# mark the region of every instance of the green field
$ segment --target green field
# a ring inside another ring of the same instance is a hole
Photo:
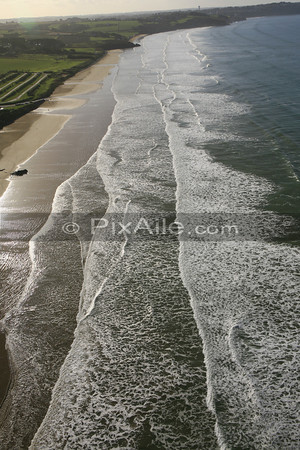
[[[16,79],[13,83],[8,86],[0,80],[0,102],[5,105],[11,102],[16,103],[27,101],[33,101],[38,99],[42,97],[48,90],[51,85],[56,77],[54,74],[36,73],[25,73],[25,76],[20,79],[19,80],[20,74],[16,72]]]
[[[64,56],[56,56],[58,57],[47,55],[22,55],[22,57],[0,57],[0,74],[5,73],[11,71],[15,71],[46,72],[51,71],[58,72],[75,67],[83,63],[85,60],[71,60]]]
[[[22,92],[28,89],[32,85],[37,82],[39,78],[39,74],[37,73],[30,74],[25,72],[25,73],[20,75],[19,73],[15,73],[15,78],[11,80],[8,85],[6,82],[0,84],[0,102],[7,102],[16,97]]]
[[[82,52],[91,53],[95,53],[95,48],[91,47],[77,46],[79,47],[71,47],[65,48],[69,51],[70,50],[82,53]]]

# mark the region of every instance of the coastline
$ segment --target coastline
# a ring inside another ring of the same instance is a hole
[[[129,42],[134,43],[139,43],[141,40],[142,39],[148,35],[146,34],[141,34],[137,35],[133,37],[130,40],[129,38]]]
[[[102,85],[103,81],[117,62],[122,50],[111,50],[101,59],[90,67],[79,72],[54,91],[48,100],[44,102],[42,106],[18,119],[13,123],[3,128],[0,132],[1,137],[0,150],[0,169],[5,169],[0,174],[0,199],[6,190],[9,184],[9,174],[18,168],[18,166],[26,161],[37,152],[40,148],[54,137],[64,126],[72,116],[72,114],[65,114],[85,104],[87,100],[72,98],[69,97],[90,93],[99,89]],[[57,113],[63,109],[64,113]]]
[[[147,319],[151,325],[160,313],[163,320],[162,325],[165,326],[166,331],[165,336],[170,333],[170,322],[167,322],[168,316],[168,310],[165,315],[159,306],[163,306],[164,297],[156,294],[166,292],[170,299],[171,315],[173,315],[173,310],[178,318],[178,327],[174,326],[171,328],[181,330],[180,326],[182,322],[184,325],[196,322],[199,330],[203,330],[200,333],[204,345],[205,354],[206,371],[200,371],[206,375],[207,384],[200,384],[207,387],[207,392],[203,389],[204,395],[207,394],[206,398],[203,397],[202,402],[198,402],[198,405],[203,405],[203,411],[208,402],[211,411],[213,411],[214,417],[219,419],[215,421],[215,428],[211,427],[212,432],[214,429],[220,446],[223,441],[223,445],[235,445],[241,443],[247,447],[247,437],[251,437],[252,428],[252,421],[253,409],[255,414],[259,414],[262,409],[261,417],[264,415],[264,406],[267,405],[268,408],[264,417],[271,417],[272,420],[277,425],[275,421],[278,417],[284,419],[283,424],[286,428],[283,428],[279,422],[278,429],[288,429],[285,431],[286,442],[292,441],[294,435],[291,433],[288,427],[290,423],[290,418],[293,417],[289,406],[293,400],[293,395],[285,396],[283,391],[283,402],[286,402],[287,405],[286,414],[283,414],[285,411],[281,410],[280,407],[282,403],[279,403],[278,413],[270,415],[273,412],[273,406],[276,407],[276,400],[281,400],[276,389],[276,381],[278,377],[275,375],[278,374],[278,370],[275,371],[274,377],[271,380],[275,380],[274,387],[268,382],[270,377],[256,379],[257,374],[260,376],[265,374],[265,362],[268,362],[268,374],[271,372],[273,366],[273,352],[274,352],[274,367],[278,368],[278,354],[280,359],[280,354],[273,351],[282,348],[287,352],[283,354],[288,356],[293,354],[291,349],[293,348],[289,341],[285,347],[284,338],[289,335],[290,332],[289,326],[287,327],[287,333],[278,333],[277,336],[268,331],[277,331],[277,323],[282,324],[287,314],[294,309],[286,307],[286,304],[290,305],[288,294],[293,291],[296,285],[286,278],[286,273],[290,274],[294,272],[290,270],[289,264],[284,265],[284,254],[275,253],[276,247],[274,245],[270,248],[271,262],[273,262],[272,269],[268,274],[267,267],[269,260],[268,258],[268,244],[263,243],[261,247],[257,246],[255,243],[249,245],[249,250],[246,245],[241,244],[241,252],[231,251],[232,246],[230,242],[228,245],[228,253],[224,252],[211,251],[212,246],[208,245],[206,250],[205,246],[199,249],[199,253],[196,250],[196,245],[190,244],[190,247],[184,252],[184,258],[180,258],[180,253],[178,258],[176,253],[172,260],[169,255],[169,248],[163,252],[156,251],[153,254],[153,264],[149,262],[149,252],[144,251],[145,259],[142,253],[141,258],[135,248],[131,245],[131,241],[125,250],[131,252],[132,260],[121,265],[115,272],[115,277],[111,283],[112,288],[109,290],[109,283],[106,284],[106,296],[101,286],[101,303],[104,304],[111,314],[106,322],[109,331],[115,323],[123,325],[113,330],[116,336],[118,333],[120,336],[124,329],[126,331],[123,333],[128,338],[127,330],[134,330],[132,322],[130,320],[133,317],[134,325],[137,325],[138,333],[143,327],[139,325],[145,323]],[[93,406],[95,405],[95,412],[98,412],[98,405],[103,405],[100,396],[98,397],[95,387],[99,371],[103,368],[107,369],[105,358],[102,365],[99,364],[100,370],[94,370],[94,372],[85,369],[92,366],[92,363],[96,360],[102,348],[106,349],[104,344],[102,347],[98,344],[98,338],[105,326],[103,318],[105,316],[105,311],[103,307],[103,313],[101,315],[95,310],[94,318],[97,314],[99,318],[99,328],[96,328],[96,319],[93,318],[84,330],[85,332],[88,327],[94,331],[94,335],[91,334],[91,339],[86,341],[91,346],[83,344],[82,346],[78,345],[84,333],[78,334],[78,340],[74,341],[73,345],[75,352],[70,356],[70,364],[61,366],[61,373],[63,374],[61,386],[67,390],[69,388],[70,403],[64,400],[68,397],[63,397],[64,390],[52,390],[54,400],[52,417],[56,415],[59,416],[59,409],[62,405],[64,410],[66,420],[69,419],[69,423],[72,425],[60,428],[53,425],[54,422],[50,423],[49,418],[46,418],[45,424],[51,424],[52,428],[57,437],[59,435],[66,440],[71,435],[72,436],[73,429],[75,433],[81,438],[81,442],[84,442],[83,445],[90,445],[88,440],[89,436],[95,434],[94,430],[90,424],[86,427],[86,434],[84,434],[84,420],[81,420],[81,414],[90,409],[93,413]],[[240,199],[245,199],[247,201],[247,195],[244,195],[243,189],[256,196],[255,202],[258,196],[255,189],[256,185],[249,184],[249,190],[246,178],[242,179],[241,183],[238,178],[236,182],[228,176],[228,185],[226,183],[227,177],[224,176],[225,183],[222,182],[222,172],[210,170],[201,154],[201,156],[198,148],[193,153],[198,159],[195,158],[183,166],[182,175],[179,173],[183,180],[181,186],[191,189],[186,196],[179,197],[181,202],[189,205],[189,200],[194,201],[195,205],[202,205],[204,201],[214,206],[214,204],[226,206],[228,198],[229,206],[237,204],[237,208],[241,208],[242,202]],[[122,374],[122,381],[129,399],[123,410],[126,412],[132,413],[133,408],[131,409],[138,385],[133,375],[142,373],[140,371],[143,361],[149,362],[149,355],[152,348],[144,338],[145,344],[143,348],[139,347],[138,360],[133,352],[131,361],[137,359],[138,366],[136,372],[132,370],[129,371],[129,382],[132,380],[132,384],[134,385],[133,396],[128,388],[129,384],[123,374],[126,374],[127,367],[130,367],[130,359],[128,365],[125,358],[131,350],[131,348],[135,348],[136,343],[139,342],[137,338],[139,336],[137,332],[132,341],[133,345],[128,345],[125,339],[125,345],[120,338],[118,345],[115,345],[114,348],[117,349],[116,354],[119,348],[120,350],[123,367],[116,371],[116,381],[120,380],[120,374]],[[153,384],[146,392],[146,402],[139,401],[138,420],[143,414],[143,409],[140,414],[141,408],[140,405],[145,405],[146,414],[152,414],[149,404],[151,404],[152,399],[155,406],[153,417],[157,417],[158,405],[160,406],[159,400],[163,395],[165,399],[167,389],[165,384],[163,385],[162,396],[152,394],[156,393],[152,387],[154,383],[156,388],[160,377],[156,375],[161,375],[157,367],[164,357],[167,359],[167,369],[163,373],[161,378],[165,382],[170,367],[173,369],[175,365],[172,365],[167,358],[170,353],[170,348],[174,347],[169,344],[164,346],[166,353],[161,352],[160,358],[155,360],[158,361],[156,365],[153,364],[146,366],[146,377],[141,380],[144,381],[145,387],[148,374],[154,374],[151,380]],[[181,293],[174,281],[175,278],[169,274],[166,268],[167,264],[172,264],[172,267],[177,267],[179,261],[179,267],[183,275],[185,271],[186,278],[181,277],[184,286],[195,294],[189,296],[194,313],[190,321],[186,320],[180,309],[177,309],[174,299],[178,295],[182,303],[184,294]],[[251,358],[247,360],[247,364],[242,367],[239,365],[233,366],[232,375],[230,380],[230,371],[232,367],[232,354],[235,355],[244,348],[242,345],[245,341],[243,331],[244,330],[253,336],[253,341],[262,342],[264,345],[258,349],[260,350],[255,361],[256,351],[254,347],[249,344]],[[180,419],[183,419],[184,408],[181,409],[178,401],[178,392],[181,392],[178,380],[187,379],[186,388],[191,385],[191,378],[185,376],[187,374],[182,370],[177,378],[173,376],[171,386],[174,386],[175,379],[176,389],[172,388],[176,396],[172,397],[168,403],[166,402],[166,414],[174,404],[174,411],[180,411]],[[256,428],[256,423],[252,434],[255,436],[255,445],[267,442],[264,436],[267,436],[268,443],[273,439],[274,431],[266,421],[265,429],[268,431],[264,433],[263,439],[260,441],[260,428]],[[51,427],[44,426],[43,434],[37,434],[37,439],[41,440],[33,442],[32,448],[38,449],[39,447],[60,447],[58,444],[43,442],[48,433],[50,434]],[[61,100],[52,99],[54,104],[57,101],[57,109],[51,109],[51,117],[54,117],[54,111],[61,111],[62,115],[65,114],[65,121],[58,133],[58,138],[61,133],[64,137],[65,129],[72,123],[72,118],[70,119],[67,111],[59,106]],[[288,361],[287,371],[283,363],[280,367],[284,367],[284,369],[280,371],[283,376],[279,378],[279,383],[283,384],[285,380],[285,374],[293,375],[294,364],[290,363],[294,358],[285,358]],[[123,406],[120,401],[116,402],[115,414],[111,414],[113,420],[105,421],[103,418],[95,417],[95,413],[93,418],[96,425],[95,429],[102,419],[104,424],[104,434],[107,423],[110,425],[116,417],[118,419],[117,410],[120,404]],[[141,318],[144,322],[137,320],[136,316],[133,317],[132,310],[142,309],[140,299],[146,291],[147,296],[145,294],[146,301],[142,310],[147,312]],[[183,404],[188,406],[187,418],[201,425],[206,421],[194,420],[190,405],[194,402],[196,397],[192,397],[192,402],[185,396]],[[153,142],[153,147],[150,140],[149,153],[145,152],[145,157],[138,160],[136,157],[135,162],[145,161],[147,163],[147,157],[152,153],[153,160],[160,150],[160,153],[163,153],[159,147],[155,154],[156,148],[153,149],[155,142]],[[125,322],[124,305],[129,297],[129,300],[137,298],[137,308],[133,302],[128,302],[129,305],[129,321],[128,324]],[[246,377],[244,383],[244,375],[250,372],[250,378],[252,377],[258,383],[250,386],[250,388],[254,386],[253,390],[250,389],[250,394],[247,395],[247,388],[249,387],[248,378]],[[25,318],[29,311],[29,319],[26,325],[33,322],[36,316],[33,314],[35,312],[27,307],[27,310],[23,309]],[[261,387],[262,385],[265,403],[258,401],[253,407],[253,403],[247,400],[255,398],[260,399],[261,392],[256,387]],[[129,416],[129,421],[126,422],[127,428],[135,431],[136,421],[131,418],[135,416],[132,414]],[[110,294],[119,288],[119,298],[121,299],[119,305],[114,300],[111,303],[108,302],[113,296]],[[108,393],[108,396],[114,399],[117,397],[106,382],[102,392]],[[147,436],[150,442],[151,438],[149,421],[142,422],[147,425],[143,429],[144,433],[143,437]],[[160,334],[157,332],[154,335],[153,343],[154,352],[160,349],[157,337]],[[26,184],[28,176],[18,180],[14,178],[12,185],[19,184],[23,188],[24,182]],[[166,279],[170,281],[171,290],[168,289],[168,283],[166,285],[162,284],[164,289],[156,287],[160,281]],[[284,303],[281,309],[279,299],[281,300],[280,290],[276,292],[275,289],[277,284],[287,295],[283,295],[282,298]],[[274,288],[263,282],[274,277],[276,279],[278,275],[278,282],[275,283]],[[227,347],[232,350],[229,354],[227,360],[229,363],[226,367],[228,370],[224,372],[224,359],[226,363],[226,349]],[[87,139],[89,139],[90,129],[86,127],[91,125],[81,124]],[[134,277],[130,275],[136,271],[137,275],[142,281],[137,280],[136,284],[138,288],[134,291]],[[187,161],[187,155],[192,154],[191,147],[187,145],[187,152],[182,153],[184,161]],[[185,142],[178,139],[179,150],[185,148],[185,143],[190,144],[189,138]],[[112,380],[112,384],[117,385],[112,376],[111,377],[109,371],[105,371],[105,379]],[[144,276],[140,267],[149,268],[148,276],[142,278],[141,272]],[[131,125],[133,125],[132,129],[143,129],[142,127],[138,127],[138,120],[133,120]],[[144,174],[146,178],[151,169],[151,164],[145,166]],[[188,427],[188,420],[181,422],[184,423],[185,428],[190,435],[195,436],[189,431],[192,428]],[[79,185],[76,191],[81,198],[83,198],[82,185]],[[39,347],[38,340],[32,339],[36,348],[32,351],[33,356]],[[187,353],[181,351],[176,361],[183,361],[182,354],[186,358]],[[204,361],[195,359],[196,371],[200,372],[199,360],[201,364]],[[20,339],[20,352],[24,353],[24,346],[25,340]],[[72,102],[74,100],[80,102],[82,99],[70,99],[66,94],[64,106],[68,101]],[[62,138],[57,144],[62,154],[64,152],[64,147],[60,144],[64,140]],[[74,149],[77,144],[77,130],[74,131],[73,143],[74,142]],[[190,132],[190,136],[198,136],[196,129],[191,127],[193,133],[187,130],[187,134]],[[241,277],[244,277],[242,283],[236,281],[236,274],[241,274]],[[77,385],[77,388],[70,390],[71,382],[73,378]],[[250,301],[247,302],[244,310],[242,304],[244,297],[247,299],[248,294]],[[215,352],[214,346],[218,348],[218,342],[225,343],[226,345],[220,345],[220,352]],[[232,411],[237,411],[237,420],[231,420]],[[121,311],[119,322],[115,319],[115,311]],[[26,389],[26,385],[22,385],[25,395],[30,395],[30,389]],[[89,180],[93,180],[93,177],[84,177],[84,182],[88,183],[86,185],[89,186]],[[43,148],[30,159],[34,160],[37,158],[39,153],[43,153]],[[203,174],[201,172],[197,181],[196,172],[200,166]],[[120,115],[121,121],[126,117],[124,109]],[[190,121],[191,124],[197,126],[194,115]],[[30,366],[30,359],[23,357],[26,365]],[[130,184],[123,183],[129,193],[131,188]],[[112,140],[111,149],[116,150],[115,140]],[[78,356],[79,365],[74,364],[76,352]],[[161,305],[153,303],[157,298],[162,300]],[[104,264],[99,264],[99,259],[97,261],[96,269],[103,267]],[[65,444],[62,442],[61,446],[70,445],[76,447],[74,442]],[[238,141],[237,146],[240,150],[244,142]],[[274,391],[274,396],[269,397],[268,388],[272,389],[272,395]],[[99,107],[96,111],[100,114],[105,108]],[[260,318],[263,317],[266,322],[266,326],[264,324],[262,326]],[[158,270],[158,264],[162,259],[161,272]],[[47,108],[43,105],[44,113],[46,117],[48,112]],[[18,382],[18,366],[14,375]],[[153,277],[153,286],[157,289],[151,289],[152,286],[149,280]],[[256,362],[256,371],[249,372]],[[285,262],[289,263],[290,259],[294,262],[293,254]],[[200,383],[196,385],[195,395],[199,390]],[[240,400],[238,393],[245,387]],[[115,362],[114,355],[109,354],[111,361]],[[87,352],[92,346],[96,349],[90,353]],[[230,427],[229,433],[226,432],[226,427],[228,423]],[[148,441],[143,440],[143,446],[148,446]],[[84,146],[78,144],[82,152],[85,150]],[[178,166],[180,168],[179,164],[176,166],[170,165],[171,168],[174,167],[174,173]],[[121,127],[119,128],[119,131],[124,128],[124,122],[121,122]],[[222,103],[218,102],[220,106],[220,116],[224,109],[221,110]],[[173,56],[173,62],[178,54],[174,52]],[[260,355],[267,357],[262,358],[262,366],[258,363],[261,363]],[[176,61],[183,62],[183,58],[177,58]],[[150,334],[144,332],[143,338],[146,335],[147,339]],[[276,338],[275,345],[269,345],[273,343],[273,337]],[[87,88],[90,82],[86,80],[85,87]],[[169,181],[166,176],[164,176],[163,182]],[[199,440],[195,440],[195,445],[200,445]],[[212,298],[212,302],[206,302],[207,298]],[[293,385],[291,385],[291,390],[286,390],[285,392],[292,392]],[[158,176],[160,173],[158,170],[153,174]],[[266,292],[266,302],[263,297],[263,293]],[[219,195],[218,181],[220,186],[221,195]],[[30,175],[38,173],[30,170]],[[22,192],[26,202],[26,192]],[[109,404],[109,412],[114,405]],[[164,195],[163,200],[166,201],[168,196]],[[180,339],[174,340],[175,346]],[[127,171],[123,164],[123,169],[125,174]],[[289,270],[282,270],[282,267],[287,267]],[[146,356],[142,358],[144,348]],[[179,422],[173,422],[179,428]],[[229,438],[233,436],[233,442],[231,443]],[[75,121],[76,127],[81,122]],[[146,315],[149,310],[151,314],[149,317]],[[228,145],[233,146],[232,139]],[[54,295],[56,301],[60,296]],[[279,437],[275,436],[273,442],[275,441],[275,437],[277,437],[277,442],[279,442]],[[196,182],[199,181],[199,192]],[[18,411],[15,417],[21,416]],[[43,165],[40,165],[40,172],[42,171]],[[42,332],[49,331],[45,327]],[[78,389],[78,386],[82,385],[82,390]],[[122,274],[129,275],[127,279]],[[119,286],[125,286],[124,291]],[[31,308],[33,308],[31,303],[27,305]],[[258,330],[258,340],[255,332]],[[163,428],[159,422],[160,431]],[[28,409],[31,417],[32,410]],[[135,174],[131,177],[135,181]],[[194,186],[190,182],[195,180]],[[11,191],[10,198],[14,198]],[[286,323],[293,324],[292,320]],[[50,327],[52,327],[52,322],[49,321]],[[195,348],[195,346],[189,345],[190,348]],[[176,132],[174,141],[176,145]],[[236,308],[235,300],[239,306]],[[226,58],[227,62],[230,61],[230,58]],[[155,187],[156,192],[161,192]],[[110,349],[113,348],[109,341]],[[201,118],[205,122],[206,117]],[[135,146],[127,146],[131,149]],[[251,202],[247,202],[247,208]],[[70,257],[70,260],[74,260],[74,257]],[[90,276],[87,281],[90,282],[91,278]],[[67,303],[67,309],[69,310],[69,304]],[[161,329],[158,326],[155,331]],[[0,336],[0,348],[1,348],[1,336]],[[44,359],[38,359],[44,363]],[[251,424],[248,427],[243,424]],[[242,442],[242,439],[245,439],[246,443]],[[240,263],[239,257],[243,258]],[[13,429],[14,433],[18,426]],[[145,145],[140,145],[140,147],[146,147]],[[39,183],[44,180],[40,178]],[[251,302],[253,296],[256,298]],[[199,308],[197,302],[199,297]],[[259,325],[256,327],[256,320]],[[226,405],[229,405],[226,412]],[[76,422],[79,422],[76,429]],[[226,141],[226,137],[221,136]],[[76,151],[74,150],[74,155],[76,156]],[[155,268],[155,278],[153,274]],[[13,365],[11,371],[14,372]],[[54,177],[56,172],[53,170]],[[46,301],[43,306],[45,309]],[[268,434],[269,429],[272,433]],[[155,64],[156,58],[153,58]],[[189,244],[183,244],[188,247]],[[66,257],[66,263],[69,261]],[[260,294],[262,298],[260,303]],[[197,328],[195,332],[197,337]],[[55,396],[58,401],[55,402]],[[258,427],[260,427],[260,423],[258,422]],[[248,442],[251,445],[251,439]],[[221,298],[219,293],[222,292]],[[258,392],[257,397],[254,395]],[[191,101],[195,101],[194,97]],[[175,124],[171,122],[171,126]],[[158,132],[155,136],[159,136]],[[52,141],[56,141],[56,137]],[[64,166],[62,170],[66,170]],[[13,191],[14,188],[8,190]],[[128,206],[131,199],[127,203]],[[53,259],[56,263],[57,259]],[[198,292],[197,287],[200,286]],[[271,298],[269,303],[267,300]],[[277,319],[273,322],[273,318]],[[1,330],[1,322],[0,322],[0,330]],[[7,344],[9,348],[9,340]],[[35,386],[33,382],[31,386]],[[185,443],[183,445],[190,446]],[[249,140],[252,146],[252,141]],[[130,183],[133,180],[129,179]],[[151,193],[151,190],[146,191]],[[206,330],[205,325],[208,325]],[[10,330],[13,330],[13,325]],[[23,366],[20,366],[23,371]],[[174,375],[175,369],[172,372]],[[178,46],[174,48],[177,50]],[[190,278],[186,276],[189,274]],[[271,402],[273,398],[275,401]],[[91,446],[98,446],[95,444]],[[181,82],[184,83],[185,79]],[[133,64],[131,67],[135,67]],[[84,109],[84,106],[80,110]],[[167,166],[164,164],[164,168]],[[136,166],[133,167],[136,170]],[[39,186],[38,182],[36,186]],[[211,195],[211,201],[209,196]],[[260,249],[264,251],[260,252]],[[197,271],[199,269],[199,275]],[[143,280],[147,280],[143,283]],[[278,321],[278,317],[281,319]],[[184,331],[187,329],[184,327]],[[92,374],[92,376],[86,376]],[[12,386],[12,390],[15,388]],[[191,66],[187,65],[188,68]],[[271,351],[267,352],[268,349]],[[197,74],[197,69],[195,72]],[[123,180],[121,176],[120,179]],[[51,191],[49,197],[51,196]],[[186,394],[185,390],[183,392]],[[249,409],[247,410],[249,404]],[[49,408],[51,414],[51,409]]]

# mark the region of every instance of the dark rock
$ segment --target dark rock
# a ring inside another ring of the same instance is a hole
[[[11,174],[11,175],[18,176],[22,176],[28,173],[28,170],[26,169],[22,169],[24,170],[18,170],[12,173]]]

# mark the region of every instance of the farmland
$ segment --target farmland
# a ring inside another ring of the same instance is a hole
[[[59,56],[55,57],[50,55],[40,55],[24,55],[20,58],[11,58],[0,57],[0,75],[7,73],[11,71],[18,71],[23,72],[27,71],[34,72],[43,72],[52,71],[57,73],[64,70],[69,69],[84,62],[84,59],[74,61],[70,60],[65,57]]]
[[[10,123],[25,113],[40,105],[53,91],[58,86],[67,78],[81,68],[85,67],[88,62],[84,59],[77,59],[71,60],[64,57],[58,57],[43,55],[23,55],[19,58],[0,58],[0,123],[0,127]]]

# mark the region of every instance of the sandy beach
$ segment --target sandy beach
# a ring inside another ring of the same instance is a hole
[[[0,131],[0,169],[4,169],[0,174],[0,197],[2,196],[9,184],[9,174],[15,170],[18,166],[29,158],[42,146],[57,134],[71,117],[71,111],[81,106],[85,103],[84,99],[69,98],[70,97],[89,93],[97,90],[102,84],[104,79],[109,73],[112,67],[117,63],[121,50],[112,50],[102,59],[90,67],[78,73],[56,89],[48,100],[39,108],[25,115]],[[63,109],[64,113],[59,114]],[[65,113],[70,111],[70,115]]]

